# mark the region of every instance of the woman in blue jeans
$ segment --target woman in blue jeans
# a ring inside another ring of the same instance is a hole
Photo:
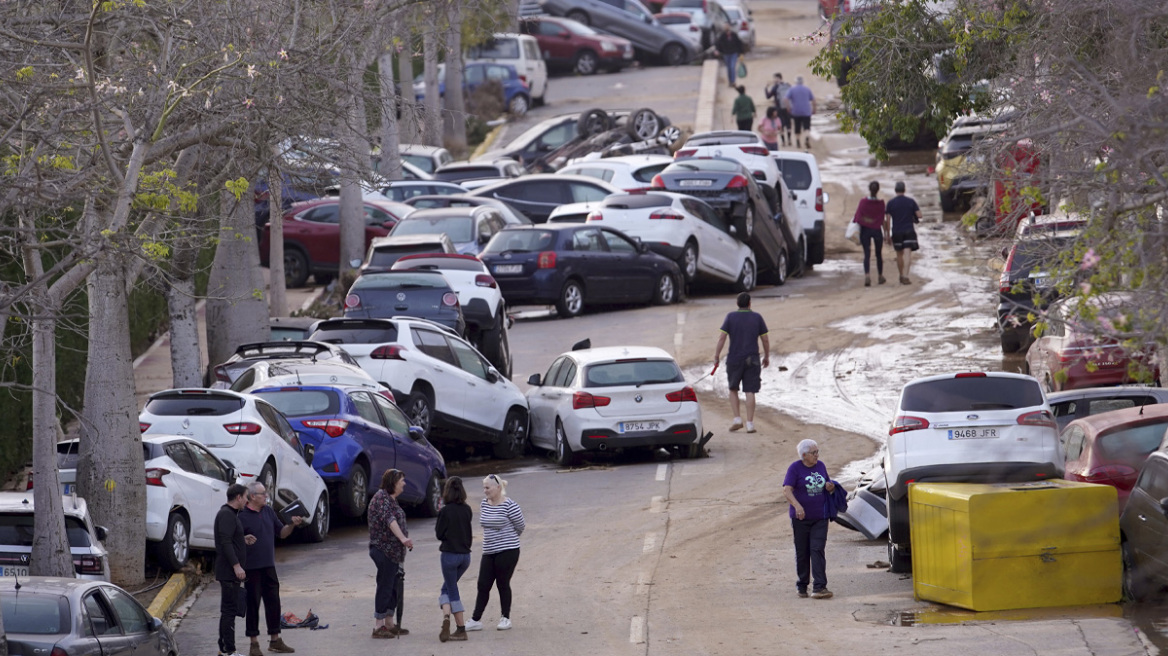
[[[871,287],[870,268],[870,256],[874,249],[878,276],[878,284],[885,284],[886,280],[883,274],[883,264],[882,249],[884,241],[888,239],[889,225],[886,218],[886,206],[884,201],[877,196],[880,187],[878,181],[871,181],[869,185],[869,196],[860,200],[852,221],[860,225],[860,237],[864,257],[863,266],[865,276],[864,287]]]
[[[458,581],[467,570],[471,561],[472,527],[472,508],[466,503],[467,495],[461,477],[453,476],[446,481],[443,493],[443,506],[439,512],[435,527],[436,538],[440,541],[441,567],[444,582],[439,597],[439,603],[444,615],[439,638],[441,642],[467,640],[464,618],[464,608],[458,588]],[[453,612],[457,629],[450,633],[450,617]]]
[[[827,504],[827,496],[836,489],[823,463],[818,461],[819,447],[815,441],[806,438],[797,445],[798,459],[789,466],[783,485],[784,494],[790,505],[789,509],[795,546],[797,580],[796,584],[798,597],[808,597],[808,584],[813,583],[811,597],[818,599],[832,598],[833,594],[827,587],[825,548],[829,523]]]

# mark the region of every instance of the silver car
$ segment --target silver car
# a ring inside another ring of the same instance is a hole
[[[105,654],[133,654],[137,656],[178,656],[178,648],[170,631],[160,619],[151,616],[144,607],[127,592],[113,584],[86,580],[43,577],[30,577],[20,579],[19,585],[6,585],[0,592],[0,604],[8,646],[8,654],[50,654],[66,653],[72,656],[101,656]]]
[[[627,39],[633,43],[639,57],[647,54],[657,58],[667,65],[675,66],[689,62],[698,54],[693,45],[660,23],[639,0],[539,0],[541,9],[549,15],[566,17],[605,32]]]

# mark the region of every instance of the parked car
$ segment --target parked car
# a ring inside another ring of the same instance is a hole
[[[689,137],[684,144],[674,155],[675,159],[710,157],[724,157],[740,162],[747,168],[759,184],[775,188],[781,176],[779,167],[760,135],[750,131],[734,130],[722,130],[709,132],[697,133]]]
[[[0,574],[4,577],[19,577],[22,583],[29,576],[34,536],[34,502],[32,489],[22,492],[0,492],[0,553]],[[105,527],[95,525],[89,513],[86,501],[75,494],[63,495],[62,501],[66,534],[76,578],[94,581],[109,581],[110,577],[107,551],[101,542],[108,536]],[[8,633],[16,633],[6,621],[4,630]]]
[[[612,193],[621,192],[619,188],[597,179],[584,176],[563,176],[555,174],[532,174],[513,180],[500,182],[474,191],[469,195],[494,198],[507,203],[524,214],[534,223],[544,223],[553,209],[565,203],[597,201]]]
[[[394,319],[329,319],[319,323],[313,338],[343,345],[372,377],[392,389],[397,399],[407,399],[402,407],[413,426],[419,426],[427,438],[457,445],[488,443],[497,458],[513,458],[522,454],[527,442],[528,416],[526,400],[517,387],[497,370],[472,346],[445,326],[421,319],[398,318]]]
[[[460,162],[448,164],[437,171],[435,175],[435,179],[460,184],[469,181],[474,181],[487,179],[496,180],[519,177],[525,172],[518,162],[509,158],[500,158],[490,162]]]
[[[498,210],[508,225],[523,225],[531,223],[530,219],[506,203],[493,198],[463,195],[436,195],[434,196],[416,196],[407,200],[406,203],[419,209],[432,209],[452,207],[464,207],[489,206]]]
[[[480,255],[480,259],[487,265],[510,306],[529,304],[554,304],[563,318],[578,316],[587,304],[606,303],[641,303],[670,304],[680,300],[681,273],[674,261],[651,252],[619,231],[590,224],[561,223],[542,226],[510,227],[497,234]]]
[[[210,387],[217,389],[226,389],[245,371],[254,363],[260,361],[283,360],[332,360],[350,364],[356,363],[343,349],[333,345],[303,340],[297,341],[279,341],[252,343],[239,346],[231,357],[213,368],[215,381]]]
[[[1127,408],[1164,403],[1168,403],[1168,389],[1138,385],[1086,388],[1057,392],[1048,392],[1047,399],[1060,432],[1072,421],[1101,413]]]
[[[983,158],[971,152],[978,143],[1001,134],[1009,125],[1004,123],[970,124],[955,125],[938,144],[935,171],[938,182],[941,207],[944,212],[952,212],[963,206],[968,208],[973,197],[980,192],[984,193],[989,187],[988,167],[984,166]]]
[[[1142,467],[1120,519],[1121,545],[1124,563],[1124,587],[1125,597],[1137,601],[1159,595],[1168,583],[1168,551],[1165,547],[1168,542],[1168,453],[1157,451],[1149,455]]]
[[[540,0],[540,6],[547,14],[565,17],[604,32],[628,39],[633,45],[639,59],[653,58],[667,65],[675,66],[690,62],[698,53],[688,42],[658,23],[649,10],[638,0]]]
[[[651,154],[604,158],[588,158],[575,160],[556,172],[560,175],[581,175],[600,179],[625,191],[641,191],[649,189],[654,176],[661,171],[674,160],[669,156]]]
[[[635,193],[608,196],[588,217],[588,221],[619,229],[627,235],[638,239],[651,250],[675,261],[687,282],[693,282],[700,276],[716,281],[735,284],[737,291],[750,291],[755,287],[756,269],[753,253],[749,246],[732,234],[726,218],[701,200],[682,194],[663,192]]]
[[[365,259],[359,267],[359,275],[389,271],[392,266],[397,260],[406,255],[436,253],[457,253],[453,243],[448,236],[442,233],[390,236],[377,239],[370,246]]]
[[[680,37],[688,41],[693,49],[704,51],[708,46],[708,32],[702,28],[697,19],[693,14],[681,12],[673,13],[656,13],[655,17],[659,23],[672,31]]]
[[[485,206],[475,207],[452,207],[440,209],[420,209],[411,214],[409,218],[399,223],[392,232],[392,236],[430,234],[444,234],[449,237],[457,253],[472,254],[478,253],[494,234],[507,225],[506,221],[496,208]]]
[[[693,21],[700,31],[700,39],[697,47],[702,51],[711,47],[717,37],[731,21],[722,5],[714,0],[669,0],[663,5],[662,13],[681,13],[690,15]],[[744,41],[744,46],[753,46],[752,42]]]
[[[727,3],[723,7],[729,22],[734,28],[746,51],[749,52],[753,50],[757,44],[755,27],[748,9],[741,5]]]
[[[485,83],[493,81],[500,85],[502,92],[501,100],[507,111],[516,116],[525,115],[532,103],[531,90],[514,65],[479,62],[464,62],[463,81],[464,97]],[[423,76],[419,74],[414,80],[413,87],[416,101],[424,101],[425,87]],[[445,96],[445,64],[439,64],[438,85],[440,98]]]
[[[303,168],[297,167],[290,170],[281,170],[281,184],[280,195],[281,209],[287,212],[294,204],[319,198],[325,195],[326,188],[336,183],[334,174],[324,167],[311,167]],[[254,218],[257,231],[261,231],[263,227],[270,219],[270,202],[271,198],[267,171],[260,171],[252,187],[254,199]]]
[[[548,16],[534,16],[523,18],[520,22],[520,32],[533,36],[537,41],[548,68],[571,71],[583,75],[591,75],[603,70],[618,72],[633,62],[634,52],[632,43],[626,39],[601,33],[576,21]]]
[[[561,205],[555,209],[550,213],[546,222],[547,224],[558,223],[582,223],[586,222],[588,216],[600,203],[596,201],[591,202],[573,203]]]
[[[1135,483],[1139,470],[1148,456],[1160,447],[1168,426],[1168,405],[1157,404],[1148,406],[1134,407],[1094,415],[1071,422],[1060,436],[1065,452],[1065,479],[1112,486],[1117,489],[1119,508],[1121,513]]]
[[[824,206],[829,202],[829,196],[823,189],[822,177],[814,154],[792,151],[777,151],[770,154],[776,162],[786,188],[793,197],[793,204],[805,237],[806,249],[806,264],[811,265],[821,264],[825,258],[825,213]]]
[[[329,526],[329,496],[323,481],[311,467],[312,446],[305,447],[284,416],[267,402],[252,395],[223,390],[187,388],[166,390],[150,395],[139,418],[142,435],[170,434],[188,437],[202,444],[237,472],[236,482],[243,484],[257,481],[264,484],[273,506],[277,511],[298,500],[311,510],[309,525],[323,538]]]
[[[319,319],[315,317],[303,316],[285,316],[283,317],[273,317],[269,318],[271,341],[283,341],[287,342],[298,341],[303,341],[310,332],[310,327]]]
[[[344,312],[346,318],[392,318],[398,316],[406,316],[427,319],[448,327],[460,336],[465,334],[466,325],[458,297],[442,274],[435,271],[390,271],[359,276],[347,292]]]
[[[584,452],[617,451],[638,448],[680,447],[684,456],[694,456],[703,430],[701,411],[696,395],[675,360],[663,349],[641,346],[576,349],[562,354],[552,362],[545,375],[532,374],[528,381],[531,386],[527,393],[531,417],[531,441],[534,446],[550,450],[557,464],[570,465]]]
[[[548,83],[547,67],[542,57],[539,44],[535,37],[526,34],[510,33],[496,33],[484,43],[468,48],[463,62],[467,66],[481,62],[487,62],[497,65],[509,65],[517,71],[519,79],[530,87],[530,100],[536,107],[544,104]],[[511,109],[510,102],[506,105]]]
[[[557,116],[541,121],[514,138],[506,146],[484,153],[473,161],[492,161],[502,158],[511,158],[527,168],[534,161],[569,142],[577,137],[577,121],[579,114]]]
[[[365,512],[369,500],[379,488],[384,472],[396,468],[406,474],[406,486],[399,499],[402,503],[416,505],[424,516],[435,516],[441,505],[441,482],[447,477],[444,458],[425,438],[420,428],[412,428],[403,412],[390,400],[365,388],[342,385],[306,385],[285,385],[258,388],[255,393],[281,411],[300,431],[305,441],[315,446],[313,467],[328,486],[331,498],[336,500],[342,512],[350,518],[360,518]]]
[[[462,186],[451,183],[436,181],[392,181],[380,189],[382,195],[391,200],[403,203],[414,196],[429,195],[441,195],[464,194],[468,191]]]
[[[489,360],[504,377],[511,379],[512,365],[508,334],[508,319],[504,299],[496,281],[491,277],[485,264],[474,256],[457,254],[432,254],[428,255],[407,256],[400,259],[392,267],[393,271],[406,270],[437,271],[441,273],[457,296],[466,324],[466,339]]]
[[[111,583],[69,578],[21,576],[19,585],[5,586],[0,591],[0,611],[3,615],[7,653],[54,656],[99,656],[103,654],[132,654],[136,656],[178,656],[178,647],[173,635],[162,620],[152,616],[130,593]]]
[[[919,378],[903,386],[888,436],[883,472],[886,481],[889,561],[893,572],[909,572],[911,554],[910,550],[908,488],[910,482],[1017,482],[1055,478],[1062,474],[1065,459],[1052,414],[1037,380],[1029,376],[1003,372],[968,372]]]
[[[274,387],[290,380],[292,384],[334,384],[363,387],[375,393],[382,394],[393,401],[392,393],[375,381],[357,365],[333,361],[293,360],[289,361],[260,361],[253,364],[236,379],[230,389],[237,392],[249,393],[260,387]]]
[[[338,273],[340,261],[340,198],[321,198],[293,206],[283,219],[285,277],[287,288],[303,287],[309,275],[313,275],[318,284],[328,284]],[[363,202],[366,246],[375,238],[385,236],[396,223],[414,209],[399,203],[366,198]],[[270,226],[265,224],[261,234],[260,244],[261,266],[270,266]]]
[[[437,169],[454,161],[452,156],[446,148],[419,144],[400,144],[399,151],[401,158],[426,173],[433,174]]]

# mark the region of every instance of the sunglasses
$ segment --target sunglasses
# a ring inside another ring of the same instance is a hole
[[[501,482],[498,476],[494,474],[490,474],[489,473],[488,478],[492,479],[496,484],[500,484],[501,486]]]

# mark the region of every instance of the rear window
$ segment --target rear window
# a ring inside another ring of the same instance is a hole
[[[663,14],[657,16],[659,22],[664,25],[689,24],[692,20],[689,14],[678,13],[674,14]]]
[[[613,194],[607,197],[603,202],[603,207],[608,207],[616,209],[640,209],[652,207],[664,207],[671,206],[673,202],[672,198],[659,194],[650,194]]]
[[[555,235],[552,231],[538,230],[505,230],[498,233],[484,249],[483,253],[528,252],[547,250],[552,247],[555,242]]]
[[[1158,449],[1168,427],[1168,419],[1161,419],[1144,425],[1123,427],[1103,434],[1096,438],[1096,448],[1102,459],[1114,462],[1124,463],[1138,469],[1149,454]]]
[[[488,43],[470,48],[468,52],[468,59],[508,59],[515,60],[520,58],[520,53],[518,39],[512,38],[505,38],[501,39],[493,39]]]
[[[350,291],[355,292],[361,290],[416,289],[440,289],[448,287],[448,283],[440,274],[436,275],[428,272],[405,272],[367,274],[357,279]]]
[[[664,163],[644,167],[633,171],[632,176],[636,181],[650,183],[653,177],[665,169],[669,164],[669,162],[662,162]]]
[[[398,261],[402,257],[407,255],[431,253],[444,251],[440,244],[436,242],[432,244],[415,244],[395,246],[379,246],[373,251],[368,265],[380,268],[388,268]]]
[[[70,633],[71,621],[67,597],[53,594],[39,594],[27,591],[6,590],[0,597],[0,611],[3,617],[5,633],[12,634],[49,635],[61,635]]]
[[[745,134],[723,133],[716,135],[712,135],[704,137],[693,138],[686,142],[685,147],[692,147],[720,145],[759,144],[758,138],[752,134]]]
[[[665,3],[664,8],[671,9],[685,8],[694,9],[704,9],[706,0],[670,0]]]
[[[423,217],[411,216],[397,224],[391,234],[396,235],[435,234],[445,234],[455,243],[474,241],[474,218],[463,216]]]
[[[735,22],[742,20],[742,15],[740,11],[736,8],[730,7],[726,7],[725,12],[728,18]]]
[[[14,546],[31,547],[33,543],[33,533],[34,519],[32,513],[0,513],[0,546]],[[70,547],[77,548],[87,548],[91,546],[90,536],[83,522],[79,518],[71,516],[65,516],[65,524],[67,536]],[[7,626],[7,616],[5,616],[5,630],[12,632],[11,628]]]
[[[498,169],[492,166],[482,166],[478,167],[460,167],[455,169],[438,171],[434,175],[435,180],[450,182],[456,182],[464,180],[470,180],[500,177]]]
[[[288,417],[295,417],[311,415],[334,415],[339,413],[340,407],[336,392],[325,390],[290,390],[265,392],[258,394],[265,399]]]
[[[388,323],[368,324],[360,322],[340,322],[332,324],[321,324],[310,338],[314,340],[337,344],[373,344],[391,342],[396,342],[398,338],[396,325]]]
[[[1056,238],[1046,239],[1038,238],[1017,243],[1010,258],[1010,273],[1015,276],[1026,275],[1035,268],[1046,267],[1053,263],[1059,255],[1072,245],[1074,239],[1066,238]]]
[[[775,158],[786,185],[791,190],[806,190],[810,188],[813,182],[813,177],[810,167],[807,162],[800,160],[794,160]]]
[[[394,270],[425,269],[472,271],[482,272],[486,269],[482,262],[474,258],[460,257],[439,257],[435,258],[418,258],[400,261],[395,264]]]
[[[595,364],[585,368],[585,387],[602,387],[683,382],[684,378],[677,364],[670,360],[632,360]]]
[[[698,159],[685,159],[674,162],[668,165],[663,171],[667,173],[683,172],[706,171],[722,173],[725,172],[742,173],[742,165],[735,161],[723,159],[709,158],[700,158]]]
[[[320,374],[353,375],[355,370],[346,366],[333,363],[315,362],[285,362],[272,364],[268,368],[269,377],[298,374]]]
[[[903,411],[932,413],[1023,408],[1042,405],[1045,401],[1037,381],[1023,379],[987,376],[979,377],[951,378],[911,384],[904,389],[901,407]]]
[[[226,395],[197,393],[199,394],[169,394],[150,398],[145,407],[145,411],[158,416],[222,416],[241,411],[244,405],[244,400]]]

